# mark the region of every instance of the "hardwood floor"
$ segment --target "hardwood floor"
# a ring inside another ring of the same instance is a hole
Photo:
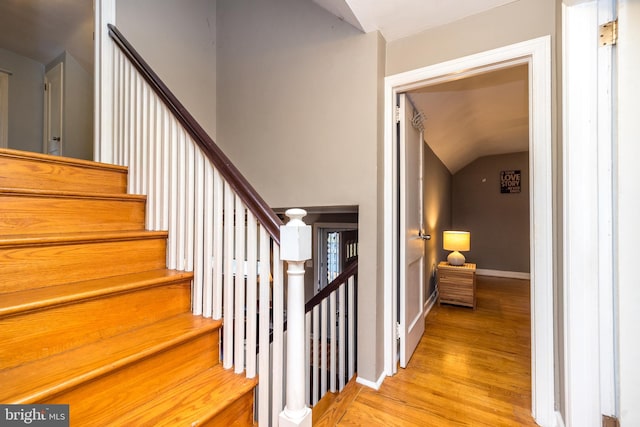
[[[316,426],[485,426],[537,426],[530,414],[531,402],[531,371],[529,281],[479,276],[477,280],[477,307],[475,311],[468,308],[447,305],[435,306],[427,317],[425,333],[406,370],[400,368],[398,374],[385,380],[380,390],[376,391],[352,382],[335,400],[330,409],[317,419]]]

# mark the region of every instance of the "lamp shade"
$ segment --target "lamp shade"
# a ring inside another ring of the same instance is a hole
[[[470,251],[470,233],[466,231],[443,231],[443,247],[445,250],[456,251]]]

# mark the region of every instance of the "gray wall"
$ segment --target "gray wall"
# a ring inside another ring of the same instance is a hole
[[[424,147],[424,216],[425,232],[431,235],[431,240],[425,241],[425,270],[426,274],[425,287],[425,303],[435,290],[436,280],[436,267],[440,261],[446,259],[447,253],[442,247],[442,232],[451,228],[452,204],[451,196],[452,182],[452,175],[446,167],[425,142]]]
[[[478,269],[484,269],[528,273],[530,261],[529,220],[529,175],[528,152],[481,157],[454,174],[452,189],[452,228],[471,232],[471,251],[464,253],[468,261],[476,263]],[[500,193],[500,171],[521,170],[521,192],[506,194]]]
[[[64,70],[64,129],[66,145],[64,155],[80,159],[93,160],[93,74],[84,69],[71,54],[65,51]]]
[[[218,0],[217,17],[217,83],[218,91],[217,142],[271,206],[329,206],[354,205],[359,207],[360,268],[359,277],[359,329],[358,375],[366,380],[377,381],[383,370],[383,296],[380,233],[382,226],[380,211],[382,194],[379,163],[382,146],[382,82],[384,67],[384,41],[377,33],[363,34],[311,2],[295,0]]]
[[[63,63],[63,156],[81,159],[93,160],[93,74],[84,69],[70,53],[66,51],[45,67],[46,72],[59,63]]]
[[[9,95],[8,104],[9,112],[8,147],[14,149],[37,152],[42,152],[43,142],[43,103],[44,65],[40,63],[7,50],[0,48],[0,67],[13,73],[9,78]]]
[[[116,6],[116,24],[119,29],[200,124],[215,141],[216,134],[216,0],[118,0]]]
[[[556,0],[519,0],[466,18],[401,39],[390,42],[387,49],[387,76],[397,73],[496,48],[546,35],[554,35],[556,30]]]

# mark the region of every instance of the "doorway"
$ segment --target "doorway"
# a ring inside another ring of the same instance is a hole
[[[554,390],[553,269],[552,187],[551,130],[551,74],[550,36],[535,39],[385,78],[384,212],[385,226],[384,236],[385,328],[385,373],[392,376],[397,358],[395,342],[395,323],[398,297],[397,288],[398,267],[397,250],[399,244],[398,233],[397,186],[397,153],[394,142],[394,102],[397,94],[420,87],[450,81],[457,78],[471,76],[527,63],[529,74],[529,141],[531,184],[530,200],[531,238],[530,263],[531,267],[532,387],[532,412],[537,422],[542,425],[549,425],[554,415]]]
[[[44,143],[43,152],[52,155],[63,155],[62,137],[63,123],[63,90],[64,74],[63,63],[60,62],[45,74],[44,87],[45,87],[44,98]]]
[[[358,225],[355,223],[316,223],[313,225],[316,244],[314,251],[314,295],[331,283],[345,268],[357,258],[358,252]]]

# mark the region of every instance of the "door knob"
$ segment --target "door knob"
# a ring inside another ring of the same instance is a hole
[[[429,240],[431,239],[431,235],[429,234],[423,234],[422,231],[420,231],[418,237],[424,240]]]

